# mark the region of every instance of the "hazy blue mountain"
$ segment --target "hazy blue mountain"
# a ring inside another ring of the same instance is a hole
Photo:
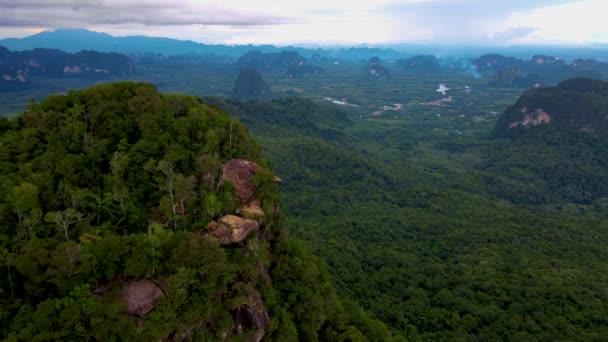
[[[590,203],[606,196],[608,189],[608,121],[606,117],[608,110],[608,82],[584,78],[577,78],[562,82],[553,87],[535,88],[524,93],[515,104],[506,109],[498,118],[495,129],[496,137],[508,138],[508,143],[499,146],[489,154],[484,167],[490,174],[489,189],[499,197],[515,202],[533,204],[556,202]]]
[[[185,41],[166,38],[138,36],[115,37],[108,34],[80,29],[60,29],[53,31],[46,31],[19,39],[11,38],[0,40],[0,44],[12,50],[27,50],[37,48],[55,48],[70,52],[75,52],[85,49],[107,52],[134,53],[139,52],[161,53],[168,55],[173,55],[193,53],[206,54],[223,54],[237,56],[247,51],[251,47],[243,46],[239,47],[223,45],[208,45],[189,41]]]
[[[377,56],[374,56],[369,59],[365,69],[367,73],[372,76],[377,77],[384,76],[388,76],[391,72],[383,66],[383,62],[381,58]]]
[[[11,51],[0,45],[0,90],[14,89],[21,88],[30,84],[31,80],[40,79],[79,78],[102,79],[117,77],[122,77],[134,73],[134,64],[126,55],[117,53],[103,53],[95,51],[84,50],[72,54],[61,50],[40,48],[22,51]]]
[[[238,69],[268,69],[278,67],[282,68],[289,67],[293,65],[301,64],[302,65],[306,63],[306,59],[296,51],[282,51],[279,53],[264,53],[258,50],[252,50],[240,57],[237,62]]]
[[[268,85],[263,79],[261,75],[258,70],[254,69],[245,69],[241,70],[235,83],[233,91],[233,95],[237,97],[262,97],[270,94],[271,93],[270,89]]]
[[[484,55],[472,60],[474,69],[483,76],[489,79],[492,85],[503,87],[512,87],[527,88],[540,85],[553,85],[565,80],[578,77],[588,77],[602,79],[608,78],[608,63],[601,60],[591,59],[576,59],[572,61],[566,61],[558,57],[538,54],[532,56],[531,58],[523,59],[494,53]]]
[[[327,49],[294,47],[278,47],[271,45],[236,45],[206,44],[189,41],[158,37],[136,36],[117,37],[104,33],[91,31],[83,29],[58,29],[53,31],[46,31],[22,38],[9,38],[0,40],[0,44],[12,50],[30,50],[36,48],[51,48],[63,50],[69,52],[77,52],[83,50],[94,50],[102,52],[135,53],[157,53],[167,55],[198,54],[205,55],[222,55],[236,58],[254,49],[267,53],[273,52],[277,53],[287,49],[297,52],[306,57],[310,57],[315,54],[350,59],[366,59],[376,55],[383,57],[403,57],[400,53],[392,49],[384,49],[361,47],[344,49],[338,48]]]
[[[399,60],[398,62],[400,66],[404,67],[405,69],[410,70],[433,72],[441,70],[441,66],[437,57],[430,55],[422,55],[418,56],[415,56],[408,59]]]
[[[498,119],[496,130],[499,135],[510,137],[520,137],[540,128],[557,130],[570,135],[575,134],[607,139],[608,123],[606,116],[608,109],[608,82],[584,78],[577,78],[562,82],[556,86],[529,90],[521,96],[517,103],[505,110]]]
[[[554,56],[563,59],[570,60],[584,56],[595,59],[604,59],[608,58],[608,46],[600,44],[587,46],[573,45],[570,46],[566,45],[559,46],[555,45],[518,45],[508,46],[476,45],[450,45],[403,43],[405,44],[400,44],[382,45],[383,48],[391,49],[410,56],[428,54],[440,56],[447,56],[465,58],[476,58],[482,55],[496,53],[521,58],[528,59],[534,55],[540,54]]]

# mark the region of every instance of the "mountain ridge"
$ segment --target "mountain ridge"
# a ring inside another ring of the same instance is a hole
[[[136,53],[161,53],[167,55],[177,55],[194,53],[204,55],[210,54],[227,56],[233,58],[237,58],[252,50],[259,50],[266,53],[279,52],[287,49],[296,51],[308,57],[320,52],[340,58],[353,59],[367,58],[379,54],[385,56],[397,57],[403,55],[391,48],[370,48],[366,47],[352,48],[324,49],[318,48],[314,49],[290,46],[278,46],[265,44],[259,45],[243,45],[209,44],[201,43],[190,40],[182,40],[163,37],[151,37],[142,35],[118,37],[105,33],[81,29],[59,29],[52,31],[45,31],[23,38],[6,38],[0,40],[0,44],[12,50],[26,50],[36,48],[55,48],[70,52],[77,52],[84,49],[88,49],[103,52]]]
[[[243,340],[259,342],[262,338],[281,341],[308,340],[391,340],[391,334],[384,324],[369,317],[353,302],[339,301],[324,265],[286,234],[278,193],[278,180],[245,126],[226,113],[192,96],[158,93],[152,84],[121,82],[100,85],[62,95],[53,95],[38,104],[32,103],[25,112],[10,120],[0,119],[0,144],[5,152],[0,157],[0,260],[10,273],[8,277],[0,277],[0,312],[10,319],[0,321],[0,337],[12,340],[110,340],[117,337],[128,340]]]

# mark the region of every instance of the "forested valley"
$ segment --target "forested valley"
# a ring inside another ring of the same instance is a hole
[[[0,48],[0,195],[0,338],[9,341],[102,340],[229,341],[604,341],[608,335],[608,82],[608,62],[594,58],[604,50],[555,49],[564,59],[527,48],[514,57],[485,51],[472,57],[406,53],[386,48],[323,49],[196,45],[202,54],[184,52],[195,42],[155,41],[161,52],[135,52],[153,40],[97,36],[93,31],[40,34],[71,52],[43,49],[16,51]],[[74,34],[99,39],[101,52],[78,50]],[[26,39],[2,42],[14,49],[30,47]]]

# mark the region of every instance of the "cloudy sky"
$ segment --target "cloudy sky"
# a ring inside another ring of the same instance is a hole
[[[376,44],[409,42],[461,44],[511,44],[536,43],[575,44],[608,43],[608,26],[604,24],[608,9],[608,0],[341,0],[0,0],[0,37],[19,37],[54,28],[85,28],[117,35],[144,35],[169,37],[210,43],[333,44]]]

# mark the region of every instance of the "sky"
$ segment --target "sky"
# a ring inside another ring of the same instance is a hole
[[[501,45],[532,44],[577,44],[608,43],[608,26],[604,22],[608,8],[608,0],[372,0],[368,1],[348,0],[0,0],[0,38],[21,37],[56,28],[85,28],[118,36],[135,35],[159,36],[210,43],[245,44],[298,44],[331,45],[415,43]]]

